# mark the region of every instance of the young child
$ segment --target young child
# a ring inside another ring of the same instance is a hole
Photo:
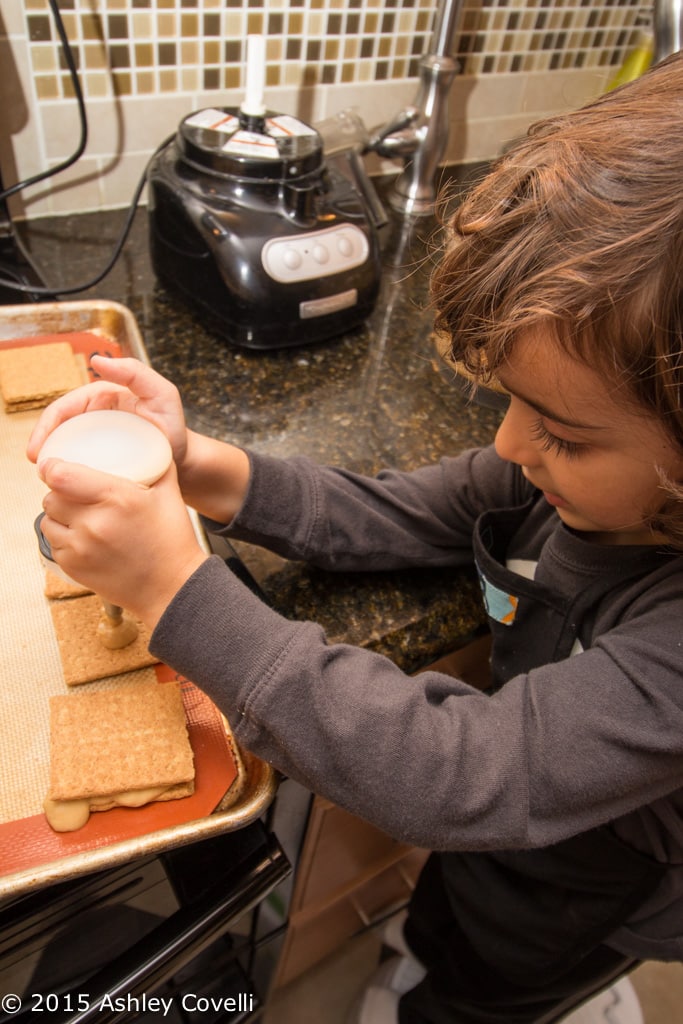
[[[494,446],[407,473],[386,470],[373,480],[298,458],[278,460],[189,432],[175,387],[135,360],[96,360],[102,380],[71,393],[45,411],[27,449],[48,487],[43,530],[65,572],[147,621],[153,653],[205,690],[231,721],[238,741],[300,783],[406,841],[434,850],[415,891],[403,937],[421,967],[410,982],[371,989],[360,1019],[405,1024],[544,1024],[642,959],[683,959],[683,313],[683,58],[676,55],[634,83],[576,112],[539,125],[507,155],[454,215],[433,287],[437,327],[448,340],[448,356],[480,381],[495,378],[511,397]],[[477,565],[491,622],[493,687],[485,694],[436,671],[409,678],[384,657],[345,645],[330,645],[315,623],[287,621],[257,600],[216,556],[207,557],[195,540],[184,502],[204,515],[207,527],[334,570]],[[38,455],[43,440],[59,422],[83,410],[125,407],[160,424],[172,443],[176,464],[150,489]]]

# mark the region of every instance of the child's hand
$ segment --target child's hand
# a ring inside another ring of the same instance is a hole
[[[92,356],[93,368],[102,379],[75,389],[52,403],[42,414],[29,439],[26,453],[29,459],[36,463],[41,448],[47,437],[60,423],[84,412],[103,409],[116,409],[131,412],[149,420],[162,430],[171,444],[176,465],[181,467],[187,451],[187,432],[181,400],[176,387],[145,364],[133,358],[114,359],[101,356]]]
[[[41,525],[55,560],[69,576],[90,588],[111,603],[123,607],[153,628],[173,596],[207,557],[198,542],[179,489],[174,464],[156,484],[149,488],[75,464],[56,459],[48,459],[39,465],[40,475],[50,490],[42,502],[46,514]]]
[[[233,445],[200,435],[187,429],[179,392],[173,384],[140,361],[130,358],[115,359],[93,355],[92,366],[102,379],[76,389],[53,402],[42,414],[30,437],[27,448],[27,457],[34,462],[38,462],[41,448],[49,434],[61,423],[84,412],[105,409],[128,411],[148,419],[162,430],[170,442],[179,482],[185,503],[212,519],[228,523],[242,503],[249,483],[250,467],[247,453]]]

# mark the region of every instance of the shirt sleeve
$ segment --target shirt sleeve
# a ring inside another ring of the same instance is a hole
[[[177,594],[157,626],[149,646],[154,654],[201,687],[226,714],[240,743],[312,791],[369,820],[398,839],[432,849],[526,848],[545,845],[626,814],[679,788],[683,758],[683,711],[677,634],[656,595],[586,652],[513,678],[493,696],[487,696],[452,677],[431,671],[409,677],[384,657],[345,644],[328,644],[320,627],[310,622],[290,622],[264,605],[240,583],[218,557],[206,561]],[[682,598],[672,597],[679,622]]]
[[[328,570],[369,570],[456,565],[472,561],[472,531],[477,516],[487,508],[516,504],[527,486],[514,466],[499,459],[492,448],[474,450],[407,473],[387,470],[372,478],[331,467],[322,467],[303,457],[280,459],[250,452],[251,468],[250,486],[242,508],[229,526],[203,520],[208,531],[263,546],[287,558],[301,560]]]

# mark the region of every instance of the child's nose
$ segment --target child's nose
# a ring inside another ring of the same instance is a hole
[[[500,425],[496,434],[494,443],[496,452],[501,458],[519,465],[529,467],[539,464],[541,460],[537,446],[533,442],[530,423],[513,398]]]

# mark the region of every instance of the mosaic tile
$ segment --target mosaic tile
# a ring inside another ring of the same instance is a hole
[[[267,85],[301,85],[305,83],[343,84],[411,78],[419,73],[419,58],[428,48],[437,8],[436,0],[254,0],[100,0],[96,11],[91,0],[61,0],[60,6],[78,69],[109,68],[113,91],[118,95],[148,95],[155,80],[160,91],[243,89],[246,77],[246,34],[264,33],[268,41]],[[651,21],[651,3],[630,0],[465,0],[459,28],[450,49],[459,58],[463,74],[486,75],[571,68],[619,66]],[[55,71],[64,65],[47,0],[24,0],[29,54],[40,100],[60,99],[70,96],[73,89],[66,76]],[[86,75],[82,84],[84,95],[102,96],[102,78]],[[91,46],[99,43],[99,64]]]

